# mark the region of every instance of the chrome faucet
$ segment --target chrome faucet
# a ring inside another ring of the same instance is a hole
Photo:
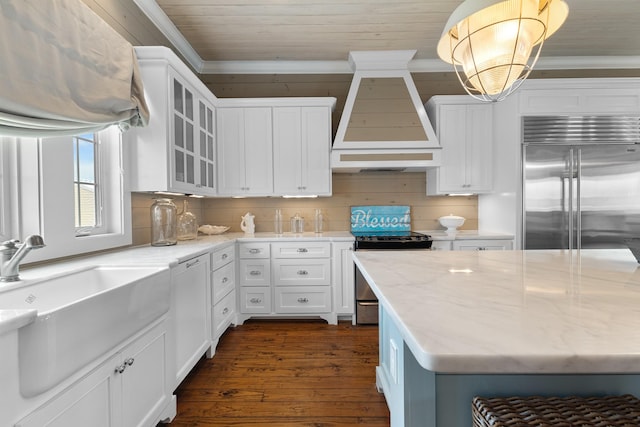
[[[38,235],[31,235],[26,238],[24,242],[21,245],[19,240],[11,240],[3,242],[0,246],[0,282],[11,282],[20,280],[19,275],[19,265],[23,258],[28,254],[31,249],[37,249],[45,246],[43,238]]]

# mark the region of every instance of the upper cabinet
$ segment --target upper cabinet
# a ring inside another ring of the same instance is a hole
[[[272,112],[270,107],[225,107],[217,108],[217,119],[218,125],[217,140],[219,164],[219,195],[234,196],[267,196],[273,194],[272,131]]]
[[[274,157],[274,191],[276,195],[308,195],[329,196],[332,192],[332,185],[330,162],[331,138],[331,99],[323,106],[281,107],[273,107]]]
[[[435,128],[438,139],[442,147],[442,163],[440,167],[427,170],[427,195],[457,194],[464,193],[487,193],[492,191],[492,156],[493,134],[493,104],[477,102],[466,96],[434,96],[425,104],[428,116]]]
[[[216,98],[196,76],[169,49],[161,47],[136,47],[136,52],[145,89],[145,96],[150,109],[151,116],[148,126],[131,130],[125,133],[131,156],[131,191],[168,191],[191,194],[206,195],[216,195],[215,168],[215,128],[214,103]]]
[[[331,138],[331,112],[335,106],[335,98],[247,98],[217,100],[217,120],[218,194],[224,196],[296,196],[331,195],[331,175],[330,160]]]

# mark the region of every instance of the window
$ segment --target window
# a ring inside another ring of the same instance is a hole
[[[97,134],[86,134],[73,137],[73,157],[74,179],[73,183],[74,193],[74,204],[76,235],[82,236],[101,232],[102,218],[102,191],[100,163],[100,147]]]
[[[44,238],[46,246],[29,254],[29,260],[33,262],[131,245],[131,202],[126,175],[126,152],[122,145],[122,136],[117,127],[111,127],[103,131],[73,136],[63,136],[44,139],[28,138],[14,138],[17,156],[18,181],[12,182],[17,196],[15,203],[10,204],[12,217],[16,219],[12,232],[12,238],[23,238],[31,234],[39,234]]]

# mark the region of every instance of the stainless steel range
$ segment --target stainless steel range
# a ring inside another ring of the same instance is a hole
[[[354,248],[358,251],[367,250],[430,250],[433,241],[430,236],[420,233],[410,231],[410,206],[356,206],[351,208],[351,231],[355,238]],[[366,324],[378,324],[378,299],[362,274],[356,266],[355,275],[356,323],[361,325]]]

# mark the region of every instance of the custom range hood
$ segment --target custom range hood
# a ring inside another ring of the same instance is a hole
[[[430,167],[440,166],[440,147],[414,83],[408,70],[408,64],[415,54],[416,50],[403,50],[401,51],[352,51],[349,55],[349,61],[354,72],[353,78],[333,145],[331,156],[331,164],[333,172],[388,171],[423,171]]]

